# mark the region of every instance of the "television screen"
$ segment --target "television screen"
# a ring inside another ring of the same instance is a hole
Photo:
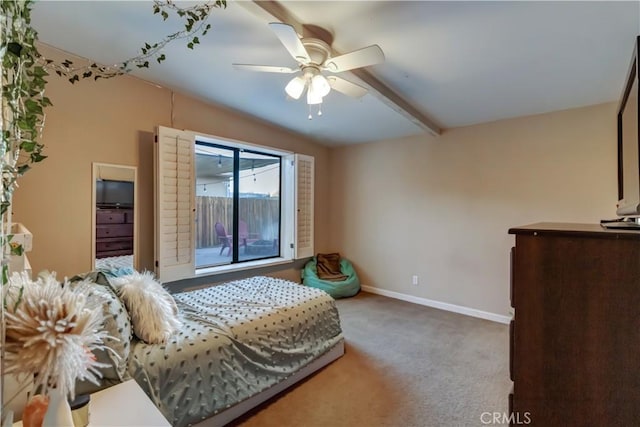
[[[638,130],[638,98],[639,84],[638,80],[637,45],[636,41],[636,49],[633,56],[633,60],[626,79],[622,99],[621,97],[618,114],[618,198],[617,215],[623,217],[640,217],[640,142]]]
[[[129,208],[134,206],[134,183],[129,181],[103,180],[96,180],[96,202],[98,206],[105,207],[120,207]]]

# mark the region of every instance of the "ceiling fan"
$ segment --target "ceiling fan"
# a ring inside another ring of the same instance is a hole
[[[324,76],[323,72],[336,73],[377,64],[383,62],[385,58],[382,49],[377,45],[373,45],[331,58],[331,48],[328,43],[317,38],[300,38],[292,25],[276,22],[268,24],[290,54],[298,63],[298,67],[294,68],[279,66],[244,64],[232,64],[236,69],[263,72],[297,74],[285,87],[286,92],[292,99],[299,99],[306,90],[307,104],[312,105],[320,105],[324,97],[333,89],[346,95],[357,98],[361,97],[367,93],[367,89],[360,85],[333,75]],[[322,114],[319,107],[318,115]],[[309,119],[313,118],[310,113]]]

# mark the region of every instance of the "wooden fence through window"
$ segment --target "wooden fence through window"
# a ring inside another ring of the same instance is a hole
[[[196,248],[216,247],[219,243],[215,230],[215,223],[220,222],[225,228],[228,235],[232,234],[233,207],[233,198],[224,197],[196,196]],[[239,198],[239,219],[246,222],[249,234],[256,236],[260,239],[271,240],[276,239],[278,235],[280,209],[279,198]]]

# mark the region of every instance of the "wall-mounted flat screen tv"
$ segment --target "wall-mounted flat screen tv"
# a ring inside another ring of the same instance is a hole
[[[134,183],[129,181],[105,180],[96,180],[96,203],[99,207],[110,208],[132,208],[134,205]]]

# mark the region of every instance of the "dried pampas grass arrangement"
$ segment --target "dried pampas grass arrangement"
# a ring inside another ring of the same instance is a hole
[[[96,361],[92,351],[98,349],[104,349],[103,340],[108,337],[106,332],[100,330],[103,319],[102,310],[89,304],[85,296],[88,291],[89,282],[82,282],[72,285],[66,282],[62,285],[57,281],[53,273],[32,281],[26,273],[14,273],[10,279],[6,296],[5,325],[5,359],[4,374],[21,374],[34,375],[34,390],[40,388],[40,393],[45,394],[53,387],[66,396],[75,397],[75,380],[87,380],[97,385],[102,375],[98,369],[109,366]]]

